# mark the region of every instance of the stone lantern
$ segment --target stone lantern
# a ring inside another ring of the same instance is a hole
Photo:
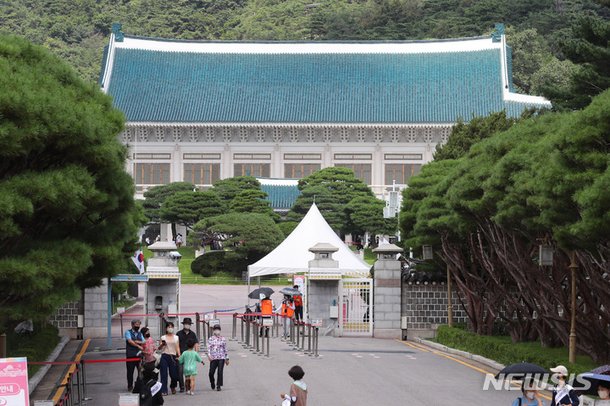
[[[181,256],[176,247],[174,241],[158,241],[148,247],[153,253],[153,257],[148,260],[147,272],[148,280],[146,298],[146,314],[159,314],[163,313],[167,318],[175,323],[177,320],[175,315],[180,312],[180,297],[181,275],[178,266]],[[153,332],[158,331],[163,334],[163,326],[160,322],[160,317],[148,317],[146,323]]]

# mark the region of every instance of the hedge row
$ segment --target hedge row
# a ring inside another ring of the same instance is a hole
[[[528,362],[536,364],[548,369],[560,365],[564,365],[569,369],[570,373],[582,373],[587,372],[592,369],[592,365],[586,365],[578,362],[575,364],[568,363],[567,356],[567,349],[564,357],[557,354],[557,349],[550,349],[528,343],[513,343],[500,337],[478,335],[458,328],[454,328],[447,326],[440,326],[437,332],[437,342],[449,347],[479,355],[496,361],[506,365],[522,362]]]

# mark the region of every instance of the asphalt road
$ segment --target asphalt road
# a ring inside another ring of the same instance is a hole
[[[510,405],[518,392],[482,390],[486,368],[462,359],[420,347],[412,343],[368,338],[343,338],[321,337],[320,342],[320,358],[313,358],[291,349],[278,339],[271,339],[271,359],[255,355],[235,341],[230,342],[231,365],[225,369],[225,385],[222,392],[211,391],[207,377],[207,367],[200,367],[195,397],[181,394],[166,396],[166,405],[193,405],[211,402],[216,405],[281,405],[279,393],[287,391],[291,382],[287,372],[290,367],[297,364],[302,366],[306,373],[304,380],[309,386],[309,405],[321,406],[342,405],[408,405],[412,406],[471,405]],[[182,312],[211,311],[215,309],[230,309],[245,305],[246,288],[241,286],[184,285],[182,291]],[[87,369],[88,395],[93,399],[87,402],[87,406],[118,405],[119,393],[125,393],[126,387],[124,364],[94,364]],[[102,341],[92,343],[85,359],[99,358],[108,359],[120,357],[122,351],[96,352],[92,348],[103,347]],[[230,337],[230,319],[223,319],[223,333]],[[115,340],[115,349],[125,345],[119,340]]]

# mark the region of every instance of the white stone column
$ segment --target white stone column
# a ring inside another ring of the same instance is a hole
[[[183,163],[182,165],[183,160],[182,149],[179,144],[175,144],[173,153],[173,157],[171,167],[171,173],[170,178],[172,182],[179,182],[183,181]]]

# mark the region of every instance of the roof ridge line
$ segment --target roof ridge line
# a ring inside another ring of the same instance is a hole
[[[316,44],[320,43],[325,44],[397,44],[444,42],[457,42],[487,39],[491,39],[491,35],[485,35],[468,37],[450,38],[426,39],[396,40],[324,40],[320,41],[304,40],[218,40],[167,38],[132,35],[124,34],[124,38],[168,42],[201,43],[220,43],[227,44],[231,43],[248,44],[250,43],[255,44]]]

